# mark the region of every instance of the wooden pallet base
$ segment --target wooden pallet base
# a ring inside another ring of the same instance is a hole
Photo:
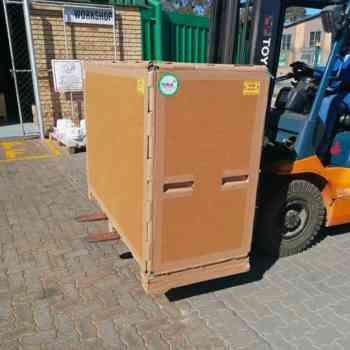
[[[213,279],[225,277],[249,271],[250,267],[249,258],[243,259],[235,259],[215,264],[167,274],[166,275],[152,276],[146,274],[142,274],[142,283],[145,290],[148,294],[158,295],[164,293],[170,289],[202,282]]]

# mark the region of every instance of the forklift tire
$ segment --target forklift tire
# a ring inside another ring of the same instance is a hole
[[[256,235],[255,239],[257,248],[264,253],[274,257],[284,257],[299,253],[308,248],[313,242],[323,224],[325,213],[322,197],[319,189],[313,183],[303,180],[293,180],[282,187],[281,191],[271,198],[267,198],[259,211],[259,215],[256,230]],[[270,190],[269,193],[274,193]]]

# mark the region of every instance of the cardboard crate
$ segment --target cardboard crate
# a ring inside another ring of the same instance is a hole
[[[247,271],[249,267],[248,255],[251,245],[259,168],[269,82],[265,68],[258,66],[249,66],[139,63],[135,64],[122,63],[118,64],[87,63],[85,67],[86,77],[85,84],[87,119],[87,163],[89,192],[97,201],[140,265],[144,288],[151,293],[162,292],[172,288],[197,282]]]

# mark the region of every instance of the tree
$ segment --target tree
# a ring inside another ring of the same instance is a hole
[[[293,22],[306,16],[306,12],[305,8],[301,7],[291,7],[287,9],[286,16],[286,22]]]
[[[182,13],[194,14],[199,15],[208,15],[212,2],[212,0],[162,0],[162,7],[168,10],[173,10]]]

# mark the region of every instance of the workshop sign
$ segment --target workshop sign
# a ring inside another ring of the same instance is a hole
[[[67,23],[86,24],[109,25],[114,25],[114,16],[112,8],[97,8],[91,7],[69,6],[64,6],[64,22]]]
[[[56,92],[68,92],[83,91],[83,70],[82,65],[80,60],[52,60],[52,70],[54,83],[54,87]]]

